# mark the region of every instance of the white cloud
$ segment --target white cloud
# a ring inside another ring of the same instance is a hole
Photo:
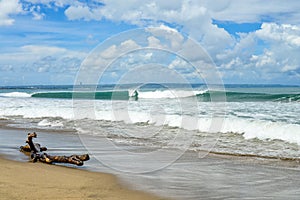
[[[205,61],[206,63],[210,63],[212,59],[211,58],[210,56],[202,45],[191,39],[187,39],[182,46],[182,48],[179,52],[179,54],[185,58],[187,60],[191,62],[201,61]]]
[[[35,20],[40,20],[44,18],[45,16],[45,14],[41,12],[41,7],[39,6],[33,6],[29,8],[29,12],[32,13],[34,21]]]
[[[66,6],[73,5],[77,5],[79,2],[71,0],[21,0],[24,14],[28,14],[33,16],[31,17],[35,20],[43,20],[46,15],[47,14],[43,13],[42,8],[53,9],[54,11],[58,11],[58,8],[62,8]]]
[[[103,51],[102,51],[100,55],[101,55],[102,58],[107,59],[113,58],[117,53],[117,49],[116,45],[113,45],[111,46]]]
[[[119,49],[120,52],[124,52],[137,49],[140,48],[140,44],[139,46],[134,40],[128,39],[130,40],[127,40],[121,43],[121,44],[118,49]]]
[[[39,55],[40,56],[48,55],[59,54],[66,53],[68,50],[64,48],[49,46],[45,46],[31,45],[21,46],[21,51],[30,53],[35,55],[35,56]]]
[[[68,49],[58,47],[50,46],[44,46],[29,45],[21,47],[18,51],[11,53],[5,53],[0,55],[0,65],[2,69],[6,69],[6,71],[12,71],[12,70],[20,72],[24,71],[37,72],[75,72],[79,68],[81,61],[86,55],[85,53],[67,50]]]
[[[289,64],[285,65],[282,69],[282,73],[283,72],[293,71],[299,69],[300,67],[296,65],[287,65]]]
[[[122,42],[118,44],[113,44],[109,46],[104,47],[100,46],[93,51],[81,64],[80,72],[79,73],[80,75],[77,80],[81,80],[83,82],[91,84],[96,84],[98,81],[100,76],[103,76],[103,72],[109,73],[109,76],[114,78],[117,76],[111,76],[113,72],[118,71],[120,76],[121,71],[127,70],[128,65],[125,65],[122,62],[116,65],[118,67],[112,67],[112,63],[120,61],[120,57],[125,53],[134,50],[138,49],[141,47],[134,41],[130,39]],[[126,64],[132,59],[129,57]],[[147,58],[151,57],[148,53]],[[121,59],[122,60],[125,58]]]
[[[266,50],[263,55],[257,56],[253,55],[251,60],[254,62],[256,67],[272,66],[276,66],[277,62],[276,63],[276,58],[274,57],[274,53],[270,51]]]
[[[76,1],[72,0],[24,0],[22,1],[28,2],[34,4],[43,4],[47,6],[48,7],[56,6],[57,7],[62,7],[67,5],[76,4]]]
[[[65,10],[65,14],[70,20],[83,19],[88,21],[92,19],[100,20],[101,19],[101,15],[100,18],[96,17],[93,12],[88,6],[84,6],[80,5],[78,6],[71,6],[67,9]]]
[[[136,42],[130,39],[123,42],[119,45],[118,46],[114,45],[111,46],[104,50],[100,52],[100,56],[104,59],[113,59],[118,56],[122,55],[122,53],[126,53],[125,52],[137,49],[141,48],[140,47]]]
[[[212,24],[212,17],[210,13],[203,3],[197,1],[183,0],[185,1],[177,0],[171,2],[173,3],[167,3],[163,1],[152,1],[154,0],[138,1],[133,0],[129,1],[101,1],[106,5],[90,6],[87,4],[83,5],[83,4],[72,5],[67,8],[65,12],[66,16],[71,20],[81,19],[89,21],[90,20],[100,20],[104,18],[114,21],[123,21],[137,25],[152,25],[157,25],[157,23],[162,21],[180,26],[182,26],[184,32],[188,33],[192,37],[198,40],[212,52],[218,51],[220,46],[224,47],[229,45],[232,40],[231,36],[223,29],[219,28],[215,25]],[[174,41],[173,45],[174,49],[179,47],[180,41],[172,40]],[[170,37],[174,37],[171,34]],[[218,46],[215,46],[217,42]]]
[[[265,50],[263,54],[258,55],[258,60],[256,65],[265,67],[272,68],[272,71],[285,72],[291,72],[300,69],[300,61],[299,57],[300,47],[300,26],[285,24],[280,25],[273,23],[263,23],[261,29],[255,32],[256,37],[264,41],[270,46]]]
[[[254,32],[246,34],[241,34],[241,38],[232,49],[226,51],[222,54],[217,55],[217,57],[220,68],[225,76],[230,74],[233,70],[242,74],[249,73],[253,73],[258,79],[265,80],[275,80],[280,81],[281,77],[285,77],[283,81],[286,79],[290,79],[294,81],[299,80],[300,66],[300,60],[299,56],[300,48],[298,41],[300,37],[300,26],[287,24],[263,23],[260,29]],[[259,47],[258,43],[264,43],[264,45]],[[264,48],[260,50],[257,48]]]
[[[148,38],[149,46],[152,47],[162,47],[160,40],[157,38],[163,38],[161,39],[166,40],[170,43],[168,48],[175,52],[180,50],[184,41],[184,37],[175,29],[168,27],[164,25],[160,25],[159,27],[155,27],[154,29],[153,27],[146,29],[153,35]]]
[[[298,47],[300,47],[300,27],[295,25],[285,24],[281,24],[281,25],[274,23],[263,23],[260,30],[257,31],[256,34],[258,37],[266,41],[273,42],[283,43],[286,45],[290,45]]]
[[[195,77],[195,75],[197,71],[195,67],[186,61],[182,59],[177,57],[177,58],[172,61],[169,65],[168,68],[175,71],[176,73],[180,74],[185,78],[195,78],[198,76],[196,75]]]
[[[300,8],[298,1],[292,0],[284,1],[276,0],[271,3],[267,1],[255,0],[244,1],[232,0],[205,0],[201,1],[189,0],[180,1],[176,0],[171,3],[167,3],[163,1],[148,0],[144,1],[113,1],[103,0],[104,6],[89,7],[75,6],[70,6],[66,11],[66,15],[71,19],[99,20],[105,18],[114,21],[123,21],[139,25],[144,25],[145,21],[155,24],[161,21],[181,26],[183,31],[187,33],[201,43],[209,52],[213,56],[220,53],[234,43],[234,39],[223,29],[218,27],[212,23],[212,19],[224,21],[231,21],[240,23],[245,22],[260,22],[267,16],[276,20],[286,22],[297,21],[296,14]],[[298,45],[300,42],[298,38],[290,38],[291,42]],[[150,39],[154,38],[149,38],[150,42],[154,42],[158,46],[158,42]],[[77,8],[77,12],[71,13],[70,11]],[[281,13],[287,13],[284,15]]]
[[[11,15],[13,15],[17,14],[22,13],[22,6],[19,2],[19,0],[1,0],[0,3],[0,26],[6,25],[13,25],[13,24],[15,20],[12,17],[11,19]]]
[[[198,23],[202,21],[203,16],[209,15],[213,19],[224,21],[231,21],[240,23],[247,22],[260,22],[266,19],[273,19],[281,23],[300,23],[300,15],[299,11],[300,7],[298,0],[285,0],[287,1],[277,0],[268,1],[262,0],[246,0],[248,1],[232,0],[172,0],[172,2],[157,0],[146,0],[142,1],[132,0],[123,1],[109,0],[98,0],[88,1],[85,3],[79,1],[69,0],[23,0],[26,2],[37,4],[43,4],[49,7],[60,7],[69,6],[66,11],[66,15],[71,19],[82,19],[89,20],[93,19],[98,20],[104,17],[107,19],[117,21],[125,21],[136,24],[141,24],[143,20],[164,20],[170,22],[189,22],[193,23],[194,19],[198,19]]]
[[[287,1],[277,0],[268,1],[260,0],[249,0],[245,1],[235,0],[205,0],[207,7],[211,10],[211,14],[214,19],[224,21],[231,21],[239,23],[250,22],[261,22],[264,20],[273,20],[282,23],[300,23],[300,15],[299,13],[300,5],[298,0],[285,0]],[[217,5],[218,7],[221,2],[220,9],[214,9]]]
[[[260,0],[249,0],[245,1],[235,0],[175,0],[171,3],[167,1],[149,0],[142,1],[132,0],[125,1],[95,0],[85,3],[81,1],[65,0],[25,0],[21,2],[28,2],[36,4],[24,10],[33,15],[33,19],[41,19],[45,16],[37,4],[41,4],[53,9],[66,7],[65,14],[69,20],[99,20],[106,19],[115,22],[124,22],[140,26],[148,26],[161,27],[147,38],[148,46],[156,48],[170,48],[176,52],[182,49],[181,53],[191,60],[209,59],[207,51],[217,64],[225,77],[234,75],[243,77],[247,73],[257,77],[262,76],[267,79],[275,73],[288,74],[299,78],[300,66],[300,60],[299,56],[300,48],[300,5],[298,0],[289,0],[285,1],[279,0],[266,1]],[[249,33],[240,33],[238,38],[233,37],[225,30],[213,24],[213,20],[228,21],[236,23],[253,22],[274,21],[274,23],[263,23],[260,30]],[[0,5],[0,25],[10,25],[14,23],[13,15],[24,12],[18,0],[1,0]],[[106,64],[104,61],[130,49],[140,48],[138,43],[129,40],[122,44],[112,45],[94,59],[96,64]],[[26,51],[39,55],[44,51],[49,56],[56,57],[60,54],[70,53],[68,50],[54,47],[30,46],[24,46],[19,53],[19,60],[31,58],[27,56]],[[204,49],[199,52],[194,48],[189,48],[189,40],[185,41],[181,34],[182,32],[196,40]],[[170,42],[166,47],[165,39]],[[167,24],[175,28],[169,28]]]
[[[147,38],[148,42],[148,46],[154,48],[163,48],[162,44],[161,44],[159,39],[153,36],[151,36]]]

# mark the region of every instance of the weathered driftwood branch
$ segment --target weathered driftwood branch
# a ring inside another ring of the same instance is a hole
[[[41,147],[41,145],[33,142],[33,138],[37,138],[37,134],[35,132],[31,133],[28,133],[28,138],[26,142],[28,144],[20,147],[20,151],[24,152],[25,153],[29,153],[30,151],[30,157],[33,162],[37,162],[38,161],[51,164],[52,163],[67,163],[74,164],[80,166],[84,165],[84,161],[90,160],[89,159],[89,155],[87,154],[80,155],[62,156],[52,156],[42,152],[47,150],[47,148],[45,147]]]

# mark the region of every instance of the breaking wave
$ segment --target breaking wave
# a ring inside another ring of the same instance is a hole
[[[11,92],[7,93],[0,93],[0,96],[3,97],[9,97],[20,98],[31,97],[31,94],[30,94],[23,92]]]
[[[40,92],[31,94],[20,92],[4,93],[0,94],[0,96],[7,97],[24,97],[45,98],[82,99],[112,100],[127,100],[132,99],[136,100],[141,99],[155,99],[192,98],[196,98],[200,101],[207,102],[211,101],[211,96],[217,97],[226,96],[226,101],[231,102],[263,102],[267,101],[278,102],[300,102],[300,94],[278,94],[256,93],[252,93],[234,92],[228,91],[224,92],[220,91],[198,90],[191,91],[183,90],[160,90],[150,91],[128,90],[122,91],[108,91],[86,92],[74,92],[70,91],[54,92]]]

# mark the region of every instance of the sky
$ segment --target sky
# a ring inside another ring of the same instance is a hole
[[[151,76],[151,68],[157,72],[155,76],[166,76],[173,71],[188,78],[188,80],[197,82],[189,65],[195,63],[200,65],[199,62],[190,62],[175,54],[181,52],[189,41],[193,41],[198,44],[212,61],[223,82],[227,84],[271,84],[300,85],[300,4],[298,0],[249,0],[245,1],[237,0],[174,0],[170,1],[158,0],[91,0],[87,1],[83,0],[0,0],[0,70],[1,74],[0,85],[4,86],[21,85],[47,85],[74,84],[82,67],[87,59],[92,63],[91,52],[96,50],[102,57],[113,56],[112,52],[116,53],[120,49],[141,49],[135,53],[123,51],[125,55],[115,61],[103,79],[103,83],[113,83],[129,72],[128,65],[145,65],[135,74],[141,74]],[[159,28],[165,31],[163,36],[157,31],[139,32],[140,29],[150,28]],[[108,60],[100,59],[92,64],[103,67]],[[139,42],[145,37],[149,43],[143,45]],[[194,59],[186,53],[182,53],[189,58]],[[164,44],[170,43],[169,48]],[[153,50],[142,49],[149,47]],[[196,53],[190,50],[189,54]],[[103,52],[98,52],[99,47]],[[155,66],[150,65],[155,61]]]

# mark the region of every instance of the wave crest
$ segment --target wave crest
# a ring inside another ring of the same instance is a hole
[[[137,91],[138,95],[138,98],[147,99],[153,99],[170,98],[182,98],[191,97],[203,94],[209,91],[207,90],[200,91],[202,90],[197,91],[179,90],[157,90],[155,91],[147,91],[145,92],[141,91]]]
[[[31,94],[30,94],[23,92],[11,92],[7,93],[0,93],[0,96],[5,97],[9,97],[22,98],[31,97]]]

